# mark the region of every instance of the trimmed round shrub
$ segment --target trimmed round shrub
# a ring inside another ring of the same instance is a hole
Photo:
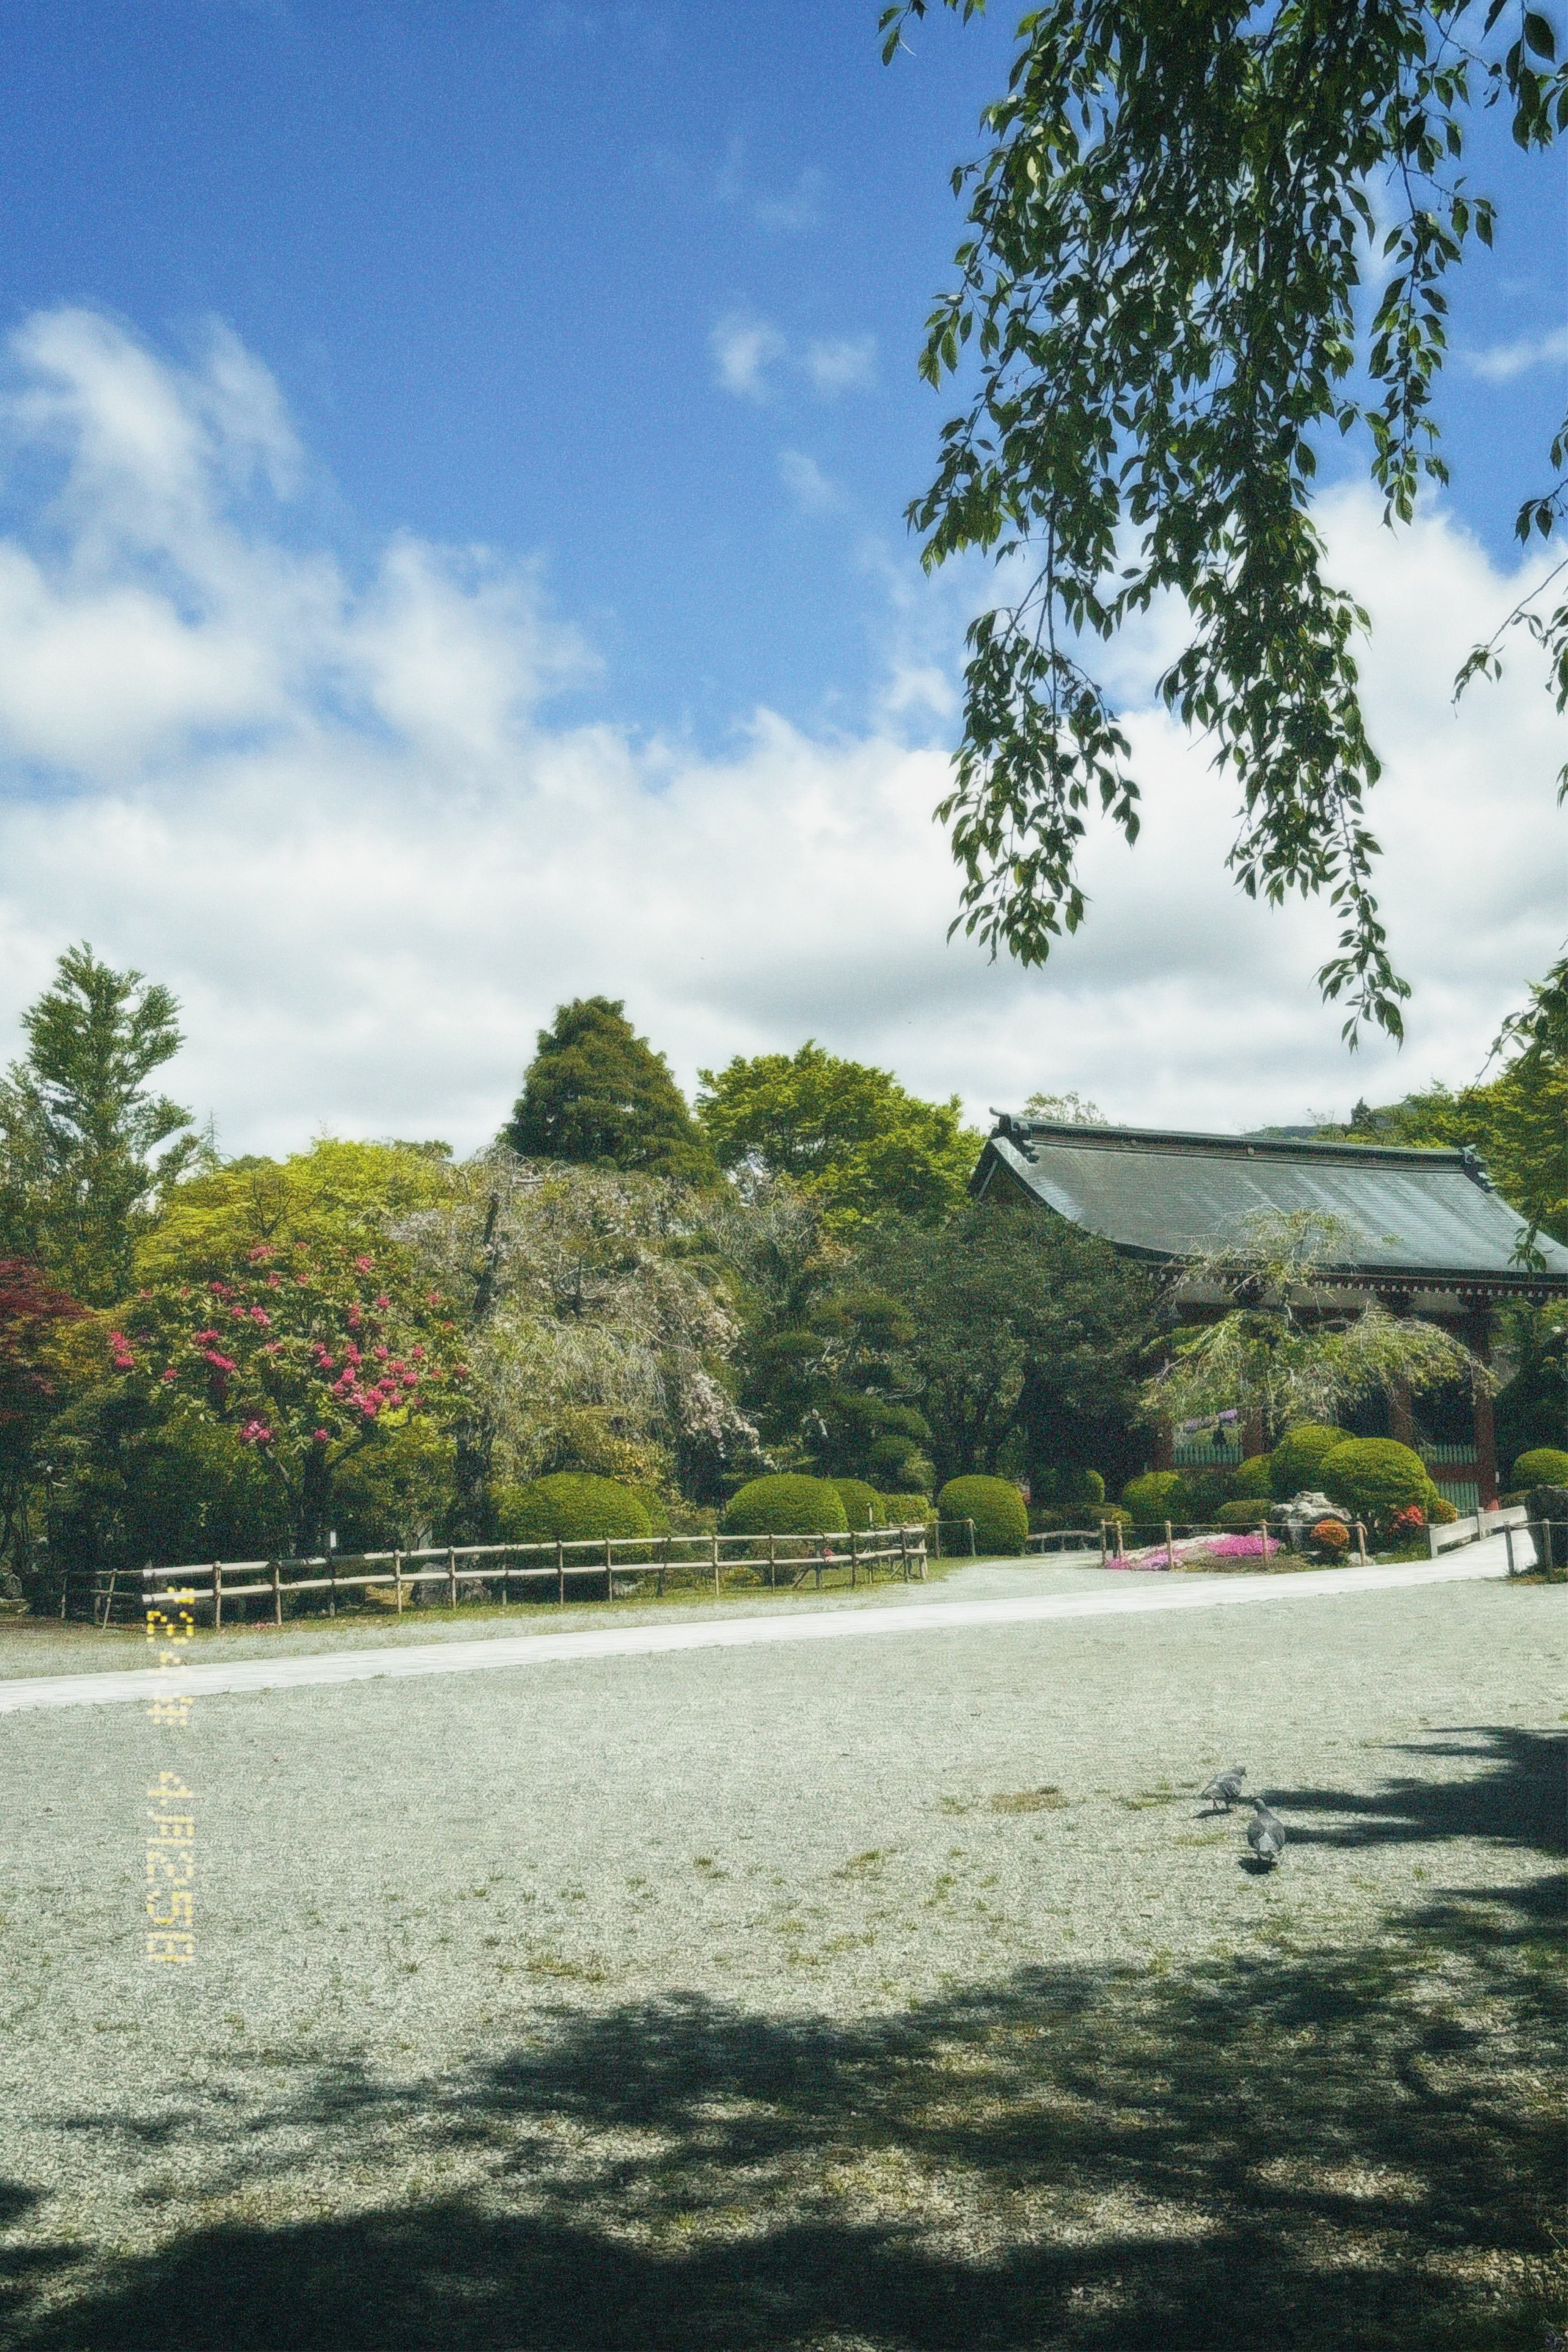
[[[739,1489],[723,1510],[721,1524],[725,1532],[742,1535],[804,1535],[847,1532],[849,1523],[837,1484],[800,1474],[773,1474],[752,1480]]]
[[[1237,1500],[1272,1499],[1272,1456],[1266,1454],[1247,1458],[1231,1472],[1231,1489],[1233,1496]]]
[[[1017,1556],[1025,1552],[1028,1532],[1028,1512],[1018,1487],[1010,1481],[984,1475],[968,1475],[947,1482],[938,1496],[938,1511],[942,1521],[973,1521],[976,1553],[990,1556]]]
[[[883,1524],[883,1496],[866,1482],[851,1478],[836,1478],[831,1483],[836,1486],[844,1507],[847,1528],[856,1532],[870,1530]]]
[[[1190,1517],[1190,1496],[1184,1478],[1177,1472],[1150,1471],[1131,1481],[1122,1490],[1121,1502],[1136,1524],[1158,1525],[1166,1520],[1184,1520]]]
[[[1269,1458],[1270,1490],[1276,1500],[1287,1501],[1299,1492],[1317,1490],[1322,1486],[1321,1465],[1330,1453],[1352,1440],[1349,1432],[1326,1424],[1303,1423],[1287,1432]]]
[[[1318,1483],[1330,1498],[1355,1518],[1386,1532],[1398,1514],[1415,1507],[1425,1517],[1432,1489],[1426,1467],[1415,1451],[1392,1439],[1350,1438],[1323,1455],[1317,1466]]]
[[[1267,1524],[1271,1505],[1266,1496],[1237,1498],[1223,1505],[1218,1511],[1216,1524],[1223,1528],[1256,1528]]]
[[[922,1492],[881,1494],[879,1498],[884,1526],[889,1528],[925,1526],[936,1516],[930,1496]]]
[[[1066,1523],[1071,1524],[1074,1514],[1091,1515],[1106,1498],[1105,1481],[1098,1471],[1086,1468],[1068,1468],[1060,1473],[1057,1486],[1058,1507],[1068,1515]]]
[[[1325,1518],[1317,1522],[1310,1529],[1310,1540],[1319,1551],[1331,1558],[1338,1559],[1348,1553],[1351,1538],[1350,1529],[1342,1521],[1333,1518]]]
[[[574,1542],[607,1538],[647,1538],[651,1531],[649,1512],[635,1491],[612,1480],[584,1473],[556,1473],[528,1484],[501,1488],[497,1499],[497,1521],[502,1541],[511,1543]]]
[[[1435,1489],[1426,1506],[1427,1522],[1433,1525],[1447,1525],[1455,1523],[1459,1516],[1457,1507],[1438,1490]]]
[[[1510,1484],[1514,1489],[1526,1490],[1540,1486],[1568,1486],[1568,1452],[1550,1447],[1538,1447],[1522,1454],[1514,1463]]]

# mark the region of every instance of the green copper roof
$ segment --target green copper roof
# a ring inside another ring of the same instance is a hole
[[[1249,1216],[1259,1212],[1321,1211],[1343,1222],[1354,1244],[1331,1271],[1394,1285],[1482,1281],[1500,1289],[1568,1288],[1568,1250],[1542,1235],[1535,1244],[1544,1266],[1538,1272],[1519,1262],[1525,1224],[1495,1191],[1471,1154],[1462,1152],[1035,1123],[1002,1117],[973,1178],[972,1190],[984,1194],[1001,1169],[1046,1205],[1128,1252],[1153,1260],[1177,1261],[1243,1234]]]

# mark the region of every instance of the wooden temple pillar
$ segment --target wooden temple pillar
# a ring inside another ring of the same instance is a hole
[[[1472,1387],[1472,1409],[1479,1497],[1482,1509],[1497,1506],[1499,1490],[1493,1400],[1489,1389],[1478,1382]],[[1478,1302],[1468,1319],[1464,1333],[1466,1343],[1483,1365],[1490,1364],[1491,1311],[1487,1302]]]

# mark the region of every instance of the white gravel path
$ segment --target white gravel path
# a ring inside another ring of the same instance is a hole
[[[1203,1576],[1138,1573],[1131,1584],[1117,1574],[1105,1589],[1004,1599],[910,1603],[863,1610],[812,1610],[787,1616],[736,1616],[395,1646],[384,1643],[331,1652],[190,1664],[171,1677],[148,1667],[0,1681],[0,1714],[71,1706],[144,1703],[155,1684],[194,1696],[353,1683],[676,1652],[914,1633],[944,1633],[962,1628],[1338,1597],[1507,1576],[1504,1542],[1495,1538],[1434,1560],[1279,1574]]]

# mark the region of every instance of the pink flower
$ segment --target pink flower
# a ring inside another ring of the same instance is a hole
[[[374,1270],[374,1261],[369,1255],[363,1255],[356,1258],[355,1263],[356,1269],[362,1273],[368,1274]]]
[[[364,1418],[368,1420],[375,1418],[381,1408],[381,1400],[374,1395],[366,1395],[362,1401],[360,1408]]]
[[[432,1289],[426,1296],[426,1305],[430,1307],[436,1307],[441,1304],[441,1294],[437,1290]]]
[[[275,1271],[268,1274],[267,1280],[268,1287],[277,1288],[281,1286],[282,1276]]]
[[[173,1365],[165,1368],[161,1376],[162,1381],[165,1383],[172,1383],[177,1379],[176,1370]]]
[[[269,1262],[274,1254],[272,1247],[268,1244],[263,1243],[254,1245],[247,1253],[247,1261],[252,1264],[265,1264]]]
[[[328,1431],[322,1428],[317,1428],[313,1433],[313,1442],[319,1445],[327,1444],[330,1441],[330,1435]]]
[[[377,1344],[373,1351],[377,1360],[384,1361],[388,1360],[390,1352],[389,1349],[384,1344]]]
[[[249,1309],[250,1319],[256,1324],[263,1328],[268,1328],[270,1324],[270,1317],[265,1309],[257,1304]]]
[[[258,1418],[252,1418],[241,1427],[239,1433],[242,1442],[254,1445],[272,1444],[274,1433],[270,1427]]]
[[[385,1294],[382,1294],[377,1297],[375,1303],[379,1309],[388,1309],[391,1304],[389,1296]]]
[[[410,1349],[410,1358],[416,1360],[423,1360],[425,1353],[422,1345],[416,1344]]]

